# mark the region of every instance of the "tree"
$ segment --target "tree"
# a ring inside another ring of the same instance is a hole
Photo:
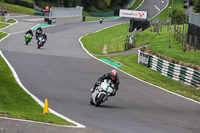
[[[200,13],[200,0],[196,0],[194,4],[194,9],[196,13]]]
[[[173,9],[172,22],[173,23],[179,24],[183,24],[183,23],[185,20],[186,16],[182,10]]]

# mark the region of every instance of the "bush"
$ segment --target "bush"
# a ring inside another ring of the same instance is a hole
[[[34,1],[30,0],[17,0],[16,3],[16,4],[30,8],[33,8],[34,4]]]
[[[194,9],[196,13],[200,13],[200,0],[196,0],[194,5]]]
[[[182,10],[180,10],[174,9],[173,12],[172,19],[172,23],[181,24],[183,24],[186,18],[186,16]]]
[[[15,4],[16,2],[16,0],[4,0],[5,2],[11,4]]]

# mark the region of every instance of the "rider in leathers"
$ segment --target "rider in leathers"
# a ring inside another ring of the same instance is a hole
[[[109,73],[107,73],[103,75],[103,76],[99,78],[97,82],[96,82],[94,86],[91,90],[92,94],[93,93],[96,87],[99,86],[104,79],[110,79],[112,84],[114,85],[113,89],[114,91],[111,95],[111,96],[115,96],[116,94],[117,89],[118,91],[118,87],[120,82],[118,77],[117,76],[117,71],[115,70],[113,70]]]
[[[34,36],[32,30],[30,29],[24,34],[32,34],[30,35]]]

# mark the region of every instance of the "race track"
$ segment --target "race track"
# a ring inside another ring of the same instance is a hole
[[[101,25],[97,22],[85,22],[56,26],[43,29],[48,36],[48,41],[41,49],[37,49],[35,38],[27,47],[24,43],[24,32],[10,35],[10,36],[2,41],[0,45],[0,48],[7,59],[15,69],[24,86],[34,95],[38,97],[42,102],[46,97],[49,102],[49,107],[61,114],[96,131],[96,133],[181,133],[199,133],[200,129],[200,105],[184,98],[180,97],[138,80],[120,71],[119,70],[120,88],[116,96],[111,98],[99,108],[90,105],[90,91],[98,77],[113,69],[113,67],[107,65],[91,57],[84,51],[79,42],[79,38],[82,36],[113,25],[129,22],[130,20],[121,18],[122,19],[106,21]],[[4,31],[12,33],[18,31],[18,28],[10,27]],[[20,22],[26,23],[32,26],[35,23],[31,23],[19,18]],[[22,32],[25,29],[21,28]]]

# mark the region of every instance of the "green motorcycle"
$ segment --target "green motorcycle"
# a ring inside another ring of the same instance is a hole
[[[32,39],[32,35],[30,34],[26,34],[25,38],[25,42],[27,46],[28,44],[31,40]]]

